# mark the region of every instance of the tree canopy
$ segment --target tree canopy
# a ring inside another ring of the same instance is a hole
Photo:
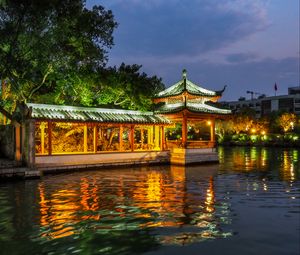
[[[122,63],[118,68],[114,67],[103,69],[99,75],[97,85],[95,88],[96,105],[113,106],[120,108],[138,110],[150,110],[152,104],[151,99],[155,94],[164,89],[164,86],[160,78],[156,76],[148,77],[146,73],[140,71],[142,65],[127,65]]]
[[[92,75],[84,77],[74,74],[57,81],[51,92],[45,90],[45,94],[42,88],[35,98],[35,103],[42,103],[44,102],[56,104],[78,105],[89,106],[100,106],[110,108],[117,108],[137,110],[152,110],[152,97],[164,88],[164,84],[162,83],[161,79],[156,76],[149,77],[146,73],[140,71],[142,65],[127,65],[123,63],[119,67],[113,66],[115,67],[102,68],[98,70]]]
[[[149,77],[145,73],[140,71],[141,66],[136,64],[130,65],[122,64],[118,67],[104,68],[108,58],[107,50],[113,46],[113,32],[117,25],[111,11],[101,6],[95,6],[90,9],[85,8],[85,0],[10,0],[0,2],[0,79],[2,83],[2,98],[12,109],[15,102],[27,102],[65,104],[91,106],[101,106],[130,109],[151,110],[151,97],[165,87],[157,76]]]
[[[74,84],[85,82],[85,87],[97,71],[105,66],[107,59],[107,50],[113,46],[113,32],[117,25],[111,11],[101,6],[95,6],[90,9],[85,8],[85,1],[81,0],[9,0],[0,2],[0,78],[2,82],[6,82],[6,90],[9,90],[10,100],[19,102],[36,101],[36,95],[53,94],[59,89],[69,87],[72,91]]]

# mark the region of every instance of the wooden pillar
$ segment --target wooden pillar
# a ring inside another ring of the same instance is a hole
[[[151,128],[148,128],[147,130],[148,134],[147,132],[148,136],[147,137],[147,142],[148,146],[152,143],[151,140]]]
[[[124,146],[123,143],[123,134],[124,130],[123,125],[120,125],[119,134],[119,150],[122,151],[123,151]]]
[[[84,152],[87,152],[88,147],[87,144],[87,124],[85,124],[84,127]]]
[[[159,130],[160,132],[160,128],[159,126],[155,126],[154,129],[155,133],[154,131],[154,150],[160,150],[160,134]]]
[[[41,142],[41,154],[44,154],[45,152],[45,123],[43,122],[41,122],[40,127],[41,132],[40,134],[41,138],[40,136]]]
[[[33,168],[35,164],[35,121],[33,120],[28,120],[26,125],[28,129],[27,136],[27,157],[27,165],[31,168]]]
[[[23,122],[21,124],[21,157],[23,162],[26,158],[25,152],[26,144],[26,124],[27,123]]]
[[[131,151],[134,151],[134,125],[131,125],[130,128],[130,139],[131,147]]]
[[[94,153],[97,153],[98,139],[98,129],[97,124],[94,124],[93,129],[93,149]]]
[[[215,119],[212,119],[210,129],[210,138],[212,139],[210,139],[214,146],[215,142]]]
[[[164,126],[161,126],[161,150],[164,150],[165,148],[165,135]]]
[[[183,113],[182,128],[182,146],[183,148],[187,148],[187,118],[186,113]]]
[[[141,131],[141,149],[143,149],[144,141],[144,130],[142,127],[140,133]]]
[[[52,122],[50,121],[48,121],[48,155],[52,155]]]
[[[154,126],[152,126],[149,128],[148,135],[149,139],[148,140],[148,144],[150,144],[150,148],[153,149],[154,149],[154,138],[153,140],[154,136],[153,134],[154,132]]]
[[[15,159],[16,161],[20,161],[21,159],[21,127],[19,123],[16,123],[15,126],[15,146],[16,144],[15,149]]]

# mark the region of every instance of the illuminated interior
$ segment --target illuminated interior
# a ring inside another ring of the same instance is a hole
[[[88,153],[114,152],[123,151],[140,151],[163,150],[163,136],[164,129],[163,126],[153,125],[138,125],[104,124],[93,123],[91,124],[84,123],[62,122],[37,121],[35,125],[35,149],[36,155],[42,155]]]

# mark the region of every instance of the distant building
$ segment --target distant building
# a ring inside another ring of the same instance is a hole
[[[291,95],[300,94],[300,86],[296,87],[289,87],[288,90],[288,94]]]
[[[271,96],[269,97],[263,96],[253,99],[246,100],[243,96],[238,101],[234,101],[222,102],[223,105],[228,107],[234,112],[239,112],[243,108],[249,108],[254,110],[257,118],[267,115],[274,111],[284,111],[294,113],[297,115],[300,115],[300,86],[298,87],[292,87],[288,88],[288,95]]]

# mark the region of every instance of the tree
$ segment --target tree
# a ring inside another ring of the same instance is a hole
[[[297,118],[295,114],[293,113],[283,113],[278,119],[278,123],[280,127],[281,127],[284,132],[288,132],[289,130],[293,130],[297,122]]]
[[[10,100],[22,102],[38,100],[38,95],[57,94],[57,88],[73,87],[75,80],[83,81],[86,87],[92,84],[88,82],[95,72],[104,66],[107,60],[107,51],[113,44],[113,30],[117,25],[114,20],[112,12],[106,10],[101,6],[95,6],[90,10],[85,8],[85,0],[11,0],[0,2],[0,79],[7,83],[6,88],[11,94]]]
[[[232,134],[234,131],[234,123],[232,119],[228,119],[226,120],[217,120],[216,122],[216,126],[215,130],[217,137],[218,135],[218,140],[219,142],[223,142],[224,141],[226,136],[232,135]]]
[[[98,80],[97,85],[93,88],[95,93],[94,98],[96,105],[110,106],[111,107],[128,109],[139,110],[151,110],[152,102],[152,98],[155,94],[164,89],[164,86],[160,78],[155,76],[149,77],[144,72],[140,72],[141,65],[127,65],[123,63],[118,68],[114,67],[103,69],[98,75]]]
[[[236,113],[232,116],[232,120],[233,124],[232,127],[235,133],[240,134],[238,133],[245,132],[249,132],[252,126],[255,121],[255,111],[252,109],[248,107],[243,107],[240,112]]]

